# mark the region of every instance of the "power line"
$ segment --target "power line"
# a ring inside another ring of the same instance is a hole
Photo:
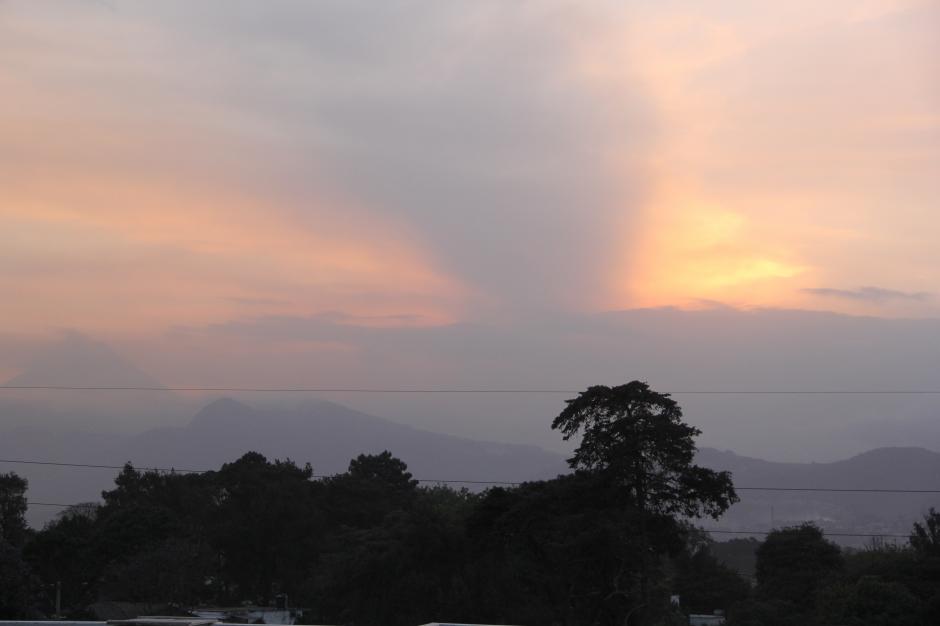
[[[491,389],[485,388],[386,388],[336,387],[300,387],[294,388],[272,387],[201,387],[187,386],[175,387],[153,386],[79,386],[57,385],[0,385],[0,390],[39,390],[62,391],[137,391],[160,392],[247,392],[270,393],[358,393],[381,394],[548,394],[568,394],[579,393],[579,391],[560,389],[522,388]]]
[[[864,533],[830,532],[822,531],[822,536],[841,537],[864,538],[894,538],[909,539],[909,535],[894,534],[886,533]],[[756,535],[768,536],[772,531],[735,530],[725,529],[712,529],[704,528],[699,530],[709,533],[719,534]],[[27,501],[28,506],[41,506],[65,508],[85,506],[89,504],[93,504],[97,505],[99,503],[84,503],[70,504],[30,501]]]
[[[585,389],[538,388],[385,388],[347,387],[253,387],[222,386],[216,387],[186,386],[83,386],[61,385],[0,385],[0,390],[93,391],[194,392],[296,393],[349,393],[372,394],[579,394]],[[861,390],[759,389],[752,390],[736,389],[713,390],[678,390],[662,392],[674,395],[940,395],[940,389],[885,389]]]
[[[107,469],[116,469],[120,470],[124,469],[124,465],[112,465],[73,463],[46,461],[5,459],[0,459],[0,463],[19,464],[65,467]],[[212,470],[173,468],[151,467],[140,467],[131,465],[137,470],[161,472],[194,473],[207,473]]]
[[[898,538],[909,539],[911,535],[907,535],[884,533],[879,534],[873,533],[828,532],[823,531],[822,536],[843,537],[874,538]],[[710,533],[723,534],[763,535],[765,536],[770,534],[774,531],[753,531],[718,529],[711,529],[703,528],[702,531]]]
[[[0,463],[37,465],[46,466],[102,469],[123,470],[125,466],[121,465],[88,464],[29,460],[7,459],[0,459]],[[517,486],[521,482],[505,481],[491,481],[470,479],[466,480],[456,479],[441,479],[424,478],[420,479],[413,479],[420,483],[447,484],[472,484]],[[198,474],[209,473],[216,470],[171,468],[163,467],[140,467],[130,464],[134,470],[172,473],[193,473]],[[318,479],[325,479],[343,475],[341,474],[313,474],[312,477]]]
[[[855,488],[837,488],[781,487],[766,487],[734,486],[735,490],[742,491],[750,490],[761,491],[796,492],[823,492],[846,493],[895,493],[918,494],[939,494],[940,490],[922,489]]]
[[[901,489],[879,488],[836,488],[802,487],[746,486],[734,486],[735,490],[740,491],[806,492],[851,493],[890,493],[913,494],[940,494],[940,489]],[[15,459],[0,459],[0,463],[83,468],[122,470],[126,466],[120,465],[110,465]],[[516,486],[523,483],[516,481],[498,481],[471,479],[465,480],[455,479],[413,478],[420,483],[497,485]],[[216,470],[136,466],[130,464],[135,470],[160,472],[193,473],[208,473]],[[331,478],[343,474],[314,474],[313,477],[319,479]]]
[[[38,506],[57,507],[66,508],[83,506],[89,503],[71,504],[55,503],[43,502],[31,501],[27,501],[27,506]],[[92,504],[98,504],[96,503],[91,503]]]

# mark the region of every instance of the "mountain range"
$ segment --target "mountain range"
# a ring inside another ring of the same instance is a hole
[[[104,435],[85,432],[22,427],[0,430],[0,459],[42,460],[117,466],[129,461],[138,466],[189,469],[214,469],[252,449],[273,458],[290,458],[300,463],[311,462],[317,474],[341,473],[356,454],[389,451],[405,461],[416,478],[429,481],[519,481],[548,478],[566,471],[564,456],[534,446],[478,441],[414,428],[372,416],[326,401],[308,401],[294,408],[258,408],[226,397],[208,404],[184,426],[152,429],[136,435]],[[721,520],[704,525],[742,531],[760,531],[779,526],[813,520],[828,530],[859,533],[904,534],[930,506],[940,505],[937,493],[905,493],[798,491],[804,489],[884,489],[931,490],[940,485],[940,454],[921,448],[880,448],[834,463],[779,463],[741,456],[728,451],[701,448],[696,462],[712,468],[731,471],[742,499]],[[68,503],[94,500],[110,485],[117,470],[0,463],[3,472],[13,470],[30,480],[30,499],[37,502]],[[54,516],[55,507],[36,507],[30,510],[31,523],[40,524]],[[483,486],[469,482],[453,484],[477,489]],[[767,487],[797,491],[763,491]]]
[[[359,454],[389,451],[405,461],[416,478],[429,481],[471,481],[453,486],[474,487],[476,481],[520,481],[550,477],[566,470],[563,456],[534,446],[480,441],[426,431],[368,415],[331,402],[309,400],[294,408],[258,408],[224,397],[208,404],[184,426],[157,428],[133,435],[104,435],[72,430],[24,426],[0,429],[0,460],[36,460],[116,466],[131,461],[135,466],[186,469],[215,469],[249,451],[257,451],[271,458],[289,458],[301,464],[310,462],[318,475],[345,471],[350,460]],[[117,470],[0,463],[3,472],[13,470],[29,479],[31,501],[71,503],[98,499],[100,491],[108,487]],[[54,512],[38,508],[29,515],[34,524],[49,519]],[[0,406],[0,417],[5,425],[10,406]]]
[[[252,450],[271,457],[312,464],[317,475],[344,471],[350,459],[362,453],[377,453],[387,449],[406,462],[416,478],[432,481],[521,481],[552,477],[567,470],[564,455],[535,446],[484,441],[433,432],[378,417],[318,398],[298,399],[293,405],[261,406],[229,398],[218,398],[195,409],[195,400],[164,391],[121,392],[119,399],[106,404],[75,391],[38,397],[27,390],[13,396],[8,389],[0,399],[0,471],[14,471],[30,479],[30,501],[67,504],[98,499],[115,477],[116,469],[6,463],[2,460],[31,460],[111,466],[132,462],[139,467],[213,469]],[[698,464],[732,472],[741,500],[721,520],[704,525],[739,531],[762,531],[777,526],[811,520],[830,530],[864,533],[904,534],[929,507],[940,505],[939,493],[920,492],[940,489],[940,454],[925,448],[878,448],[841,461],[826,463],[785,463],[765,461],[711,448],[699,449]],[[7,385],[62,384],[78,386],[110,385],[161,388],[158,383],[101,344],[73,336]],[[173,424],[147,430],[112,428],[108,424],[129,416],[134,423]],[[38,525],[52,518],[59,509],[37,505],[30,509],[29,520]],[[861,490],[853,492],[803,491],[808,488]],[[479,482],[454,483],[456,487],[483,488]],[[874,490],[909,489],[908,493],[883,493]],[[90,369],[103,374],[81,374]]]
[[[717,525],[744,530],[762,530],[811,520],[831,532],[874,534],[908,534],[912,524],[932,507],[940,508],[940,454],[924,448],[910,447],[886,447],[871,450],[844,460],[826,463],[780,463],[751,458],[707,448],[700,449],[697,460],[699,464],[732,472],[741,499]],[[778,490],[765,490],[771,486]]]

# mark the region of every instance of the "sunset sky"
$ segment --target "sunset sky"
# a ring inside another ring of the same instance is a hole
[[[653,1],[607,2],[188,0],[0,0],[0,382],[28,370],[38,349],[64,337],[104,340],[166,384],[266,385],[571,387],[643,377],[664,388],[936,387],[940,331],[940,2],[932,0]],[[559,397],[518,405],[393,404],[355,398],[362,408],[462,434],[524,440],[537,422],[540,434]],[[739,418],[752,409],[780,415],[785,406],[701,408],[715,429],[706,434],[734,446]],[[779,421],[803,454],[807,427],[829,408],[815,407],[791,422]],[[841,404],[824,432],[837,431],[861,405]],[[870,431],[840,444],[848,451],[877,441]],[[883,407],[921,420],[925,407]]]
[[[940,152],[940,4],[934,1],[658,2],[123,2],[7,0],[0,5],[0,242],[0,287],[6,295],[0,321],[7,331],[147,332],[271,315],[345,314],[365,324],[435,324],[554,311],[599,311],[664,305],[804,308],[882,316],[933,316],[938,314]]]

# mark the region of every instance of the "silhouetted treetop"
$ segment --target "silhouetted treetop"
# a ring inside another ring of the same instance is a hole
[[[929,511],[924,517],[924,523],[915,522],[910,538],[910,543],[912,547],[918,555],[926,557],[940,557],[940,514],[932,506]]]
[[[552,423],[552,428],[561,431],[566,441],[581,433],[581,442],[568,462],[572,469],[598,473],[615,482],[630,495],[633,504],[642,510],[693,517],[708,515],[716,518],[738,499],[733,488],[730,473],[713,471],[693,464],[696,449],[694,438],[700,434],[699,430],[683,422],[681,408],[669,395],[655,392],[644,382],[634,381],[617,387],[593,386],[567,402],[567,406]]]

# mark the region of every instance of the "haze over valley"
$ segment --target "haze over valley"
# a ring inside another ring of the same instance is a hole
[[[520,435],[514,444],[443,433],[412,419],[388,420],[307,393],[241,392],[238,400],[229,397],[205,398],[220,392],[174,392],[103,343],[71,332],[43,349],[23,371],[7,382],[1,402],[0,459],[32,460],[119,467],[128,461],[139,467],[211,470],[252,450],[276,458],[312,464],[318,476],[344,472],[352,457],[388,450],[406,462],[414,476],[430,484],[440,481],[477,491],[495,484],[547,479],[568,471],[565,459],[571,450],[549,426],[555,409],[537,394],[532,407],[510,393],[504,420],[516,420]],[[929,420],[929,403],[909,403],[910,423],[918,425],[917,447],[878,446],[841,459],[834,445],[824,463],[766,461],[722,449],[701,447],[697,459],[703,466],[732,471],[736,484],[745,487],[863,489],[931,489],[940,482],[940,453],[922,446],[940,439],[940,426]],[[741,499],[719,522],[725,530],[762,531],[780,525],[812,521],[835,532],[902,534],[935,502],[934,494],[743,491]],[[97,500],[112,482],[117,469],[64,467],[7,463],[3,466],[29,479],[31,501],[68,504]],[[754,429],[782,433],[769,409],[753,410],[762,403],[784,408],[779,399],[762,397],[741,402],[732,416],[749,420]],[[863,418],[858,425],[878,433],[896,423],[897,414],[887,417],[876,412],[888,403],[838,396],[837,401],[858,407]],[[723,425],[706,403],[689,398],[688,420],[706,430]],[[37,506],[30,508],[29,519],[38,526],[55,517],[61,507]],[[127,388],[102,395],[83,390],[24,389],[52,385],[90,388],[104,384]],[[682,321],[718,325],[725,313],[674,314]],[[400,415],[418,403],[397,401],[400,394],[379,394],[382,404]],[[640,327],[651,344],[656,336],[642,326],[648,311],[622,314]],[[460,431],[448,422],[461,414],[444,410],[438,423],[445,430]],[[839,405],[826,395],[823,402],[798,404],[826,410]],[[489,398],[477,402],[482,412],[500,405]],[[459,394],[462,404],[474,404],[475,394]],[[763,314],[783,320],[795,313],[771,313]],[[550,401],[558,404],[569,396],[561,394]],[[892,329],[894,342],[903,329]],[[833,325],[845,318],[823,319]],[[423,411],[442,406],[439,400]],[[528,442],[522,427],[531,428]],[[704,441],[723,438],[712,433]],[[539,446],[554,437],[553,445]],[[782,348],[776,357],[787,358]]]

